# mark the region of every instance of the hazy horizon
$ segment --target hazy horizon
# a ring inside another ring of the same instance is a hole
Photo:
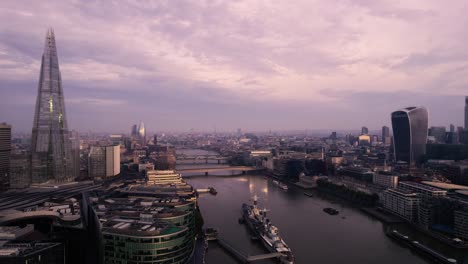
[[[4,1],[0,2],[0,121],[13,124],[13,132],[31,132],[41,59],[47,28],[52,27],[55,32],[69,128],[81,131],[116,132],[130,131],[131,125],[143,119],[149,131],[215,131],[233,131],[241,127],[243,131],[332,130],[359,130],[363,125],[375,131],[385,125],[390,127],[390,112],[406,106],[425,106],[429,110],[429,126],[462,126],[464,104],[468,83],[468,33],[465,1],[452,1],[448,4],[438,1],[406,1],[402,2],[358,0],[352,1],[305,1],[264,3],[260,1],[218,1],[149,2],[136,4],[131,1],[108,2]]]

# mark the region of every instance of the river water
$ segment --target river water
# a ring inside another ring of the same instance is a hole
[[[228,171],[226,176],[187,177],[186,180],[196,188],[214,187],[219,193],[215,196],[204,194],[199,197],[199,205],[205,221],[205,227],[214,227],[219,229],[220,236],[245,254],[253,255],[267,253],[259,241],[252,241],[246,226],[239,224],[238,220],[241,216],[241,205],[255,195],[259,196],[259,206],[271,210],[267,213],[273,224],[279,228],[282,237],[292,250],[298,264],[319,263],[323,264],[354,263],[409,263],[416,264],[429,262],[407,248],[403,247],[385,235],[384,231],[386,227],[383,223],[368,216],[341,200],[321,195],[316,193],[314,197],[305,196],[302,189],[290,186],[289,190],[285,191],[273,184],[271,179],[267,179],[260,175],[246,175],[230,176]],[[210,242],[207,258],[207,264],[234,264],[239,263],[215,243]],[[396,226],[401,230],[425,243],[425,239],[408,228]],[[339,215],[334,216],[327,214],[321,210],[326,207],[333,207],[340,211]],[[468,263],[465,256],[459,254],[448,256],[457,258],[460,263]],[[255,263],[274,263],[271,259]],[[178,165],[178,168],[185,168],[190,165]],[[194,165],[190,167],[205,167],[202,165]]]

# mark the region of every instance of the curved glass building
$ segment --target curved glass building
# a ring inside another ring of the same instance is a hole
[[[421,159],[426,153],[426,148],[428,128],[428,112],[426,108],[422,107],[408,107],[396,111],[391,114],[391,118],[394,138],[394,150],[395,160],[398,162],[406,162],[408,165],[413,166],[419,163]]]

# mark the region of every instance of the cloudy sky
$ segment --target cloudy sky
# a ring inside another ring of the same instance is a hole
[[[359,129],[363,124],[374,130],[390,123],[390,112],[399,108],[412,105],[425,105],[430,112],[430,125],[462,125],[464,98],[468,91],[468,1],[413,0],[397,1],[357,0],[353,1],[329,0],[220,1],[210,0],[176,1],[43,1],[1,0],[0,5],[0,120],[13,124],[15,131],[31,131],[41,57],[47,28],[54,27],[64,88],[69,127],[82,131],[128,131],[133,123],[143,120],[150,131],[187,130],[233,130],[239,127],[245,130],[326,129]]]

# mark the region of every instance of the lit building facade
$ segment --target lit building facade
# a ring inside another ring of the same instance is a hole
[[[406,162],[408,165],[413,166],[419,163],[421,158],[425,155],[426,151],[427,136],[428,130],[428,113],[425,107],[409,107],[393,112],[391,115],[394,141],[394,154],[397,162]]]

